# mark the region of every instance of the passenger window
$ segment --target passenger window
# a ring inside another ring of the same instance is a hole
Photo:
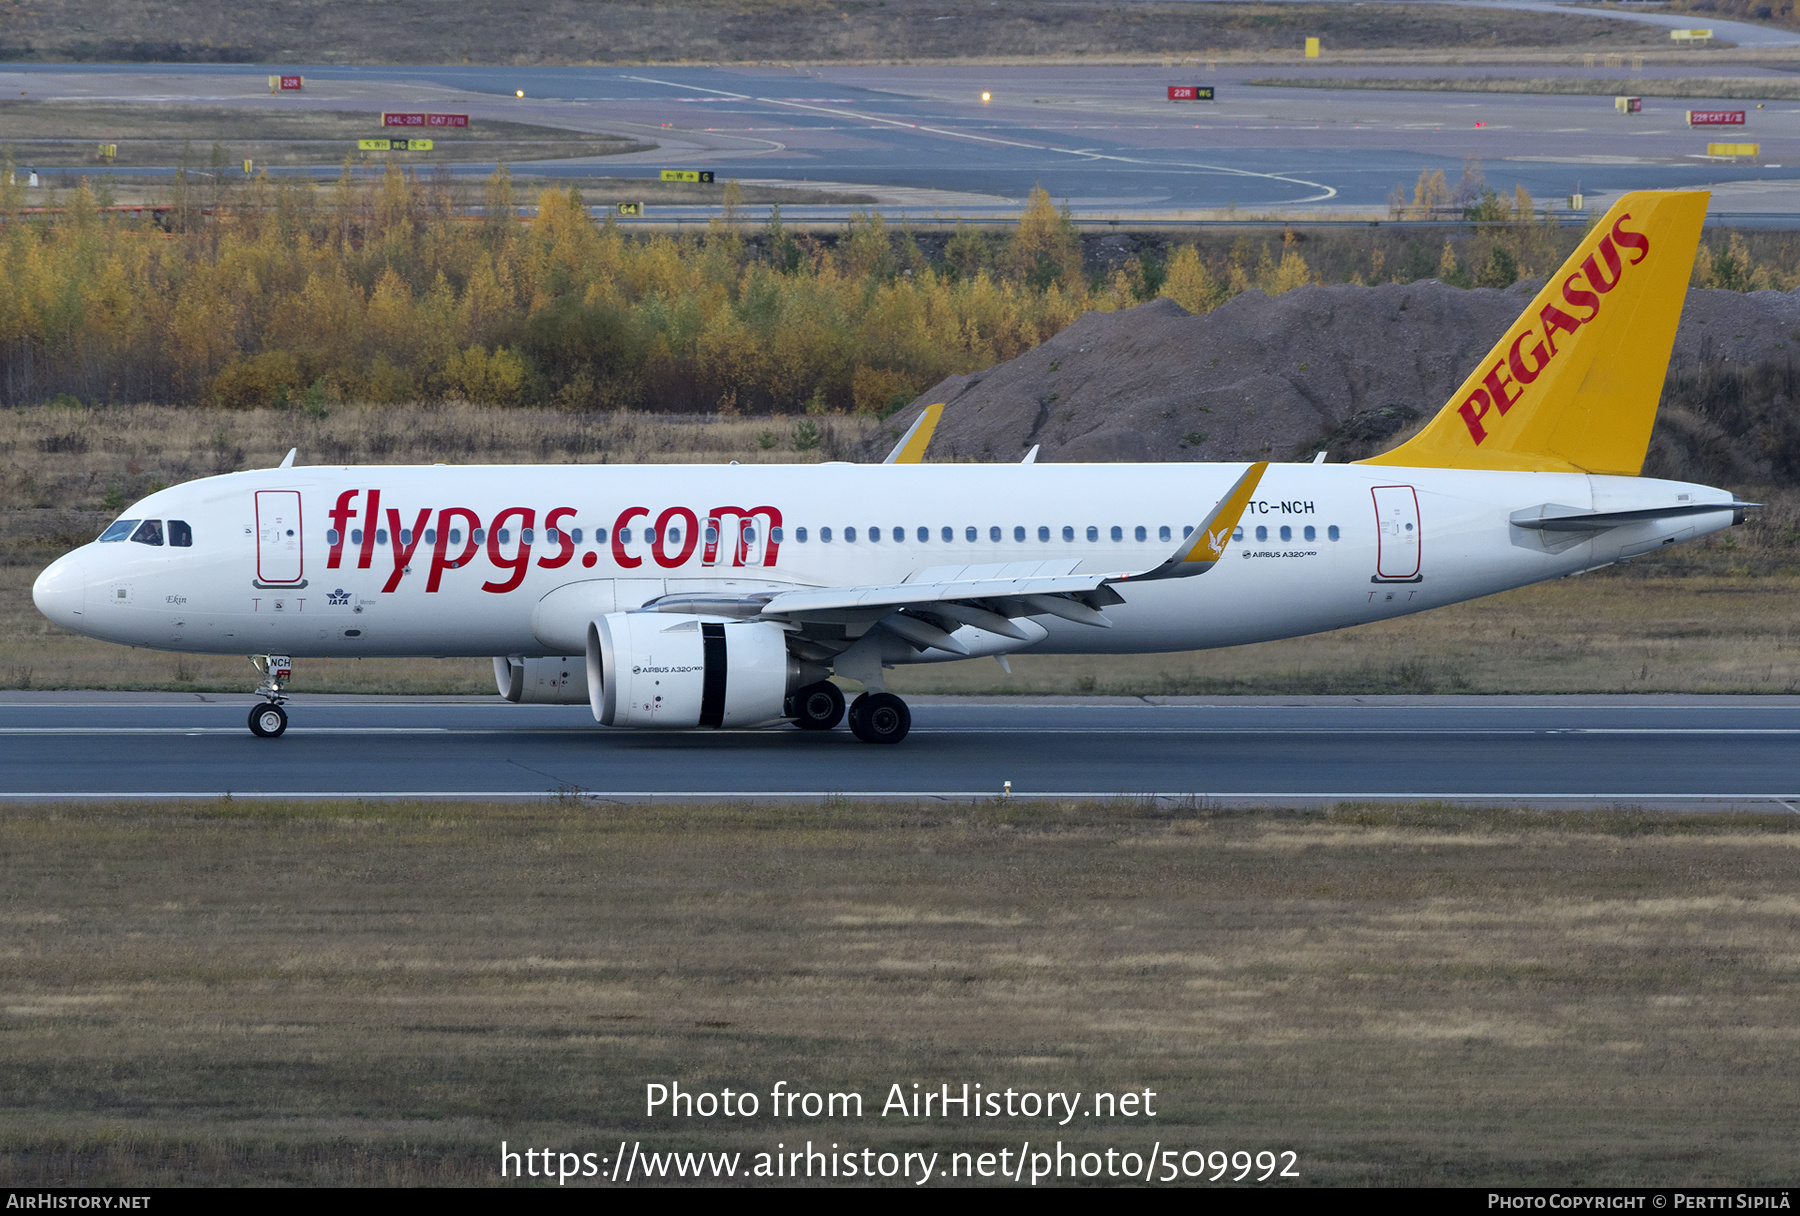
[[[1097,542],[1099,538],[1099,532],[1097,527],[1091,525],[1086,528],[1086,539],[1090,542]]]
[[[325,535],[325,539],[328,546],[336,547],[340,542],[340,534],[335,528],[327,528]]]
[[[1140,525],[1135,527],[1134,534],[1135,540],[1139,542],[1143,542],[1147,540],[1147,530],[1144,526]]]
[[[893,538],[896,543],[902,543],[906,540],[906,535],[904,527],[897,526],[892,529],[893,534]]]
[[[1268,530],[1266,526],[1258,525],[1255,530],[1255,539],[1260,542],[1267,541],[1268,537]]]
[[[604,545],[607,539],[607,530],[603,528],[596,528],[594,531],[594,543],[597,545]]]
[[[448,544],[460,544],[462,540],[462,535],[460,529],[452,528],[449,532]]]
[[[795,538],[798,543],[806,543],[808,539],[808,531],[806,527],[801,526],[796,528]]]
[[[745,545],[755,544],[757,536],[754,526],[747,526],[742,529],[742,538]],[[679,542],[679,529],[670,529],[668,535],[668,543],[674,544]],[[651,532],[651,542],[655,544],[655,532]]]
[[[784,529],[781,527],[772,527],[770,533],[770,539],[773,543],[778,544],[782,543],[784,539]]]
[[[1038,539],[1041,543],[1050,541],[1050,529],[1046,526],[1039,526],[1037,530]]]
[[[1026,538],[1026,529],[1022,526],[1015,526],[1014,531],[1014,542],[1024,542]]]
[[[1062,530],[1062,539],[1066,542],[1073,542],[1075,538],[1075,531],[1073,527],[1065,525]]]
[[[1316,531],[1315,527],[1311,525],[1307,525],[1304,529],[1303,534],[1305,540],[1309,542],[1316,540]]]
[[[830,543],[832,540],[832,530],[828,525],[820,528],[819,536],[821,543]]]
[[[485,530],[481,528],[473,528],[471,534],[471,539],[478,545],[485,543],[486,534]]]
[[[109,543],[126,541],[139,522],[135,519],[117,520],[103,532],[98,539],[97,543]]]
[[[1337,525],[1330,525],[1327,531],[1328,538],[1332,541],[1337,541],[1340,537],[1340,532]]]
[[[619,545],[629,545],[632,541],[633,530],[628,527],[619,529],[616,534]],[[500,543],[506,543],[506,529],[501,529],[500,534]]]
[[[1191,536],[1194,530],[1194,525],[1184,525],[1182,534],[1184,538]]]
[[[1284,525],[1279,528],[1279,533],[1280,539],[1284,542],[1292,541],[1292,530],[1290,526]]]
[[[677,528],[669,528],[666,534],[666,543],[671,546],[679,545],[681,541],[681,530]],[[745,529],[745,544],[755,541],[753,530]],[[529,544],[531,537],[531,530],[527,529],[524,533],[525,542]]]
[[[530,545],[534,543],[534,529],[530,528],[524,528],[521,533],[521,544]],[[453,534],[453,540],[457,538]]]
[[[708,520],[704,529],[703,534],[705,541],[709,544],[716,544],[719,538],[717,522],[713,520]]]
[[[1158,538],[1162,541],[1168,541],[1172,539],[1172,535],[1170,527],[1165,525],[1158,528]]]
[[[388,532],[384,529],[378,529],[376,533],[376,540],[378,545],[384,546],[388,544]]]
[[[930,541],[930,528],[923,526],[917,527],[917,538],[922,544]],[[950,536],[946,535],[945,539],[948,540]]]
[[[871,543],[879,543],[882,534],[881,529],[879,526],[868,528],[869,539]]]
[[[978,531],[976,527],[972,526],[967,526],[965,530],[965,538],[967,542],[972,543],[976,542],[978,538]],[[946,530],[947,538],[954,533],[948,528]]]
[[[361,546],[363,538],[363,531],[360,529],[353,529],[351,533],[351,544]]]
[[[436,542],[436,530],[433,528],[427,528],[424,532],[424,543],[429,546],[435,546]]]
[[[643,532],[644,543],[655,546],[660,541],[660,532],[653,528],[646,528]],[[748,543],[752,539],[749,528],[744,530],[744,542]]]
[[[161,520],[149,519],[142,522],[130,539],[134,542],[159,547],[163,545],[163,532]]]
[[[990,542],[997,543],[1001,541],[1002,537],[1002,532],[1000,526],[991,526],[989,532],[990,538]]]
[[[1110,530],[1110,539],[1114,542],[1121,542],[1123,539],[1123,529],[1119,526],[1113,526]]]
[[[844,540],[848,543],[855,543],[857,529],[853,526],[848,526],[843,529]]]
[[[1244,538],[1244,530],[1241,525],[1234,529],[1232,540],[1241,542]]]
[[[192,547],[192,535],[190,526],[186,521],[176,520],[168,520],[168,534],[169,544],[174,547]]]
[[[510,543],[510,529],[502,528],[497,531],[497,540],[498,544],[503,545]],[[624,541],[629,542],[630,539],[629,530],[625,530],[621,534]]]

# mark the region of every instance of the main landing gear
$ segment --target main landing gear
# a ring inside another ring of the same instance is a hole
[[[856,737],[866,742],[889,744],[903,741],[910,729],[910,711],[901,698],[889,693],[863,693],[848,708],[849,725]],[[828,680],[801,687],[794,695],[792,702],[792,722],[801,730],[824,731],[833,729],[846,717],[845,700],[840,689]]]
[[[248,719],[249,728],[254,735],[261,738],[279,738],[288,727],[288,716],[282,704],[286,699],[284,688],[292,673],[292,661],[288,656],[260,655],[251,657],[251,662],[265,677],[264,683],[254,691],[267,699],[265,703],[252,708]]]
[[[857,698],[850,707],[848,715],[852,732],[864,742],[886,744],[898,743],[905,738],[910,729],[910,711],[902,699],[892,694],[884,693],[865,693]]]
[[[840,689],[828,680],[801,687],[793,696],[794,725],[803,730],[822,731],[834,729],[845,716],[845,699]]]

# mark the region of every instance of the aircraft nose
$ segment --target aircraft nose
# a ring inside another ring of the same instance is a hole
[[[50,620],[72,630],[78,630],[83,619],[85,583],[85,573],[78,557],[73,553],[58,559],[42,572],[33,585],[33,600],[40,613]]]

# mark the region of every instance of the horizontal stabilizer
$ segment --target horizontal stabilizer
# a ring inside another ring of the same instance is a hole
[[[1727,502],[1673,504],[1669,506],[1613,512],[1582,512],[1572,508],[1550,505],[1514,512],[1510,518],[1511,524],[1521,528],[1552,532],[1598,532],[1634,523],[1727,511],[1735,512],[1734,522],[1741,522],[1743,510],[1760,504],[1733,501]]]

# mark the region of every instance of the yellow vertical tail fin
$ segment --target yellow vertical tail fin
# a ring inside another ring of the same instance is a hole
[[[1624,194],[1551,278],[1501,340],[1481,361],[1446,405],[1418,434],[1390,451],[1359,463],[1421,467],[1581,472],[1634,475],[1641,471],[1710,196],[1701,191],[1647,191]]]

